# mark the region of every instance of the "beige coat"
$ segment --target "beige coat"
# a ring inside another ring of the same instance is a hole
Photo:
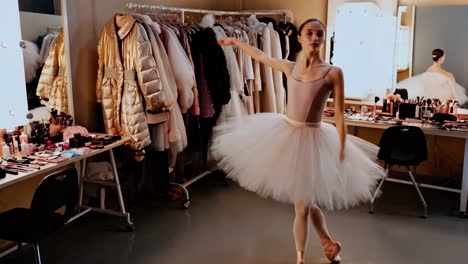
[[[271,67],[263,65],[261,65],[262,71],[262,82],[261,105],[261,112],[268,112],[277,113],[276,97],[275,90],[275,86],[273,76],[273,71]],[[272,28],[267,26],[264,30],[262,36],[262,46],[261,48],[267,56],[272,57],[272,43],[271,45],[272,36],[274,33]]]
[[[276,98],[276,105],[277,113],[285,113],[286,98],[285,93],[285,89],[283,85],[283,73],[279,71],[273,70],[273,76],[274,86]],[[268,26],[272,32],[271,37],[271,45],[272,57],[278,59],[282,59],[282,52],[281,45],[278,32],[274,29],[272,23],[269,23]]]
[[[149,16],[134,14],[133,16],[139,21],[143,23],[149,35],[154,57],[159,71],[161,75],[161,80],[164,87],[168,87],[167,91],[174,99],[174,101],[178,101],[178,88],[175,77],[171,68],[171,62],[170,62],[164,45],[160,37],[161,31],[160,25],[152,20]],[[188,145],[186,131],[181,110],[179,104],[175,103],[173,108],[168,117],[168,122],[159,125],[154,128],[152,132],[153,139],[152,148],[156,150],[161,151],[169,149],[171,145],[176,152],[180,152]],[[185,72],[186,75],[191,76],[190,72]],[[191,92],[190,87],[187,89]],[[193,68],[189,68],[193,71]]]
[[[48,107],[48,109],[55,109],[59,112],[69,113],[68,104],[68,87],[66,71],[66,62],[64,42],[64,33],[62,28],[59,34],[55,38],[52,43],[43,68],[41,74],[36,92],[36,95],[40,97],[42,103]]]

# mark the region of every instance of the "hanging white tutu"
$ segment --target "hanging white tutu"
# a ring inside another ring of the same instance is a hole
[[[407,89],[409,98],[416,98],[417,96],[421,97],[423,96],[426,98],[436,98],[445,101],[455,98],[461,104],[462,104],[468,101],[468,97],[466,94],[466,89],[454,82],[449,78],[441,73],[433,72],[425,72],[406,79],[402,81],[397,84],[397,88],[403,88]]]
[[[302,123],[288,119],[285,115],[273,113],[262,113],[231,121],[215,128],[214,140],[211,150],[220,167],[227,172],[228,177],[238,182],[241,186],[262,196],[269,197],[282,202],[293,203],[299,201],[303,201],[309,204],[317,204],[325,209],[332,210],[346,208],[370,200],[378,180],[384,176],[384,170],[375,161],[378,151],[378,146],[348,134],[345,149],[345,161],[339,162],[339,141],[335,126],[325,123]]]

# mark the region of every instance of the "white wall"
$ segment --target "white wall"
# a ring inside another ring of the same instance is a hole
[[[433,49],[440,48],[446,52],[446,60],[442,67],[453,73],[458,83],[468,89],[468,5],[464,6],[420,6],[416,7],[415,28],[413,50],[413,75],[424,72],[432,63],[431,53]]]
[[[321,20],[325,23],[327,17],[326,9],[327,11],[327,0],[295,0],[291,1],[283,0],[240,0],[242,9],[246,10],[253,9],[287,9],[291,10],[294,16],[294,23],[298,26],[307,19],[312,18],[317,18]]]

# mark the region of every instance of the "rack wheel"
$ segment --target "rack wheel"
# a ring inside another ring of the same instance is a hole
[[[466,212],[462,212],[460,210],[457,214],[459,218],[468,218],[468,216]]]
[[[225,184],[229,186],[230,184],[231,186],[231,180],[227,178],[224,178],[224,180]]]
[[[191,203],[190,200],[188,200],[183,204],[185,209],[188,209]]]
[[[131,232],[133,232],[135,229],[135,223],[134,225],[133,221],[132,221],[128,223],[126,227],[126,231]]]
[[[125,230],[127,230],[129,232],[133,232],[134,229],[135,231],[135,222],[134,224],[133,219],[129,219],[129,221],[127,221],[127,225],[125,226]]]

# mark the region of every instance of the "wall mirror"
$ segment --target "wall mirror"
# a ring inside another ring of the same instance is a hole
[[[396,0],[386,1],[360,1],[330,0],[328,4],[327,37],[327,45],[326,58],[333,64],[343,69],[345,81],[345,98],[350,99],[373,101],[375,96],[383,97],[394,88],[395,80],[394,72],[395,56],[395,46],[396,4]]]
[[[466,88],[468,88],[468,36],[466,32],[468,25],[468,2],[467,5],[440,5],[400,6],[401,20],[399,24],[400,39],[397,43],[396,54],[400,63],[397,69],[397,88],[408,88],[409,95],[417,93],[413,89],[418,89],[421,82],[434,84],[416,91],[422,96],[436,94],[443,100],[454,98],[462,103],[466,100]],[[429,68],[433,63],[432,52],[436,48],[444,51],[445,60],[441,65],[442,70],[453,74],[455,82],[452,88],[449,78],[437,78],[439,74],[427,74]],[[462,106],[466,109],[466,101]]]
[[[62,0],[17,0],[20,20],[21,38],[21,46],[23,50],[24,74],[24,80],[26,88],[28,111],[33,114],[33,120],[48,120],[52,109],[72,115],[73,111],[71,81],[69,68],[69,47],[66,34],[66,1]]]
[[[67,40],[66,21],[66,0],[8,0],[1,4],[5,15],[0,18],[0,53],[1,57],[0,66],[1,77],[6,83],[1,88],[0,110],[1,122],[0,127],[11,129],[15,126],[27,123],[26,113],[33,113],[33,121],[49,120],[51,108],[73,115],[73,110],[69,64],[69,44]]]

